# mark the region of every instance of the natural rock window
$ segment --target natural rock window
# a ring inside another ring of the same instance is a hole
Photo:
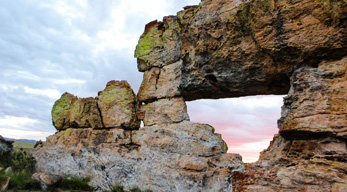
[[[260,152],[267,148],[274,135],[278,133],[277,122],[281,115],[281,107],[283,104],[283,96],[269,95],[263,95],[261,96],[254,96],[235,98],[213,100],[207,99],[186,102],[190,121],[209,124],[215,128],[215,132],[221,134],[223,140],[228,144],[228,153],[237,153],[241,155],[244,163],[254,162],[258,160]]]

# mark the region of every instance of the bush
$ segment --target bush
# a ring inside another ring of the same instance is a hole
[[[40,189],[40,183],[32,178],[32,174],[29,173],[24,170],[19,171],[13,172],[14,173],[7,175],[11,178],[10,179],[9,189],[21,189],[25,190],[36,189]]]
[[[124,187],[125,186],[118,185],[114,186],[114,187],[111,192],[125,192]]]
[[[142,192],[138,187],[132,188],[129,190],[125,190],[124,187],[125,186],[117,185],[116,186],[115,185],[111,191],[112,192]],[[146,190],[143,192],[153,192],[150,190]]]
[[[87,184],[90,180],[89,178],[85,178],[71,177],[64,177],[61,182],[57,187],[64,190],[78,190],[89,191],[93,191],[93,187]]]
[[[12,168],[14,172],[23,170],[27,170],[29,172],[33,172],[35,162],[33,157],[32,157],[25,152],[21,151],[6,151],[0,150],[0,167],[6,168],[7,167],[12,167]]]
[[[137,188],[132,188],[128,191],[133,192],[142,192],[139,188],[135,187]]]
[[[0,150],[0,167],[3,167],[4,169],[0,171],[0,180],[2,180],[8,177],[10,177],[9,189],[20,190],[40,189],[40,183],[32,178],[32,175],[34,167],[34,163],[35,163],[33,158],[25,152],[21,151],[16,152],[14,151],[6,151]],[[11,167],[11,171],[5,172],[6,168],[9,168],[7,167]]]

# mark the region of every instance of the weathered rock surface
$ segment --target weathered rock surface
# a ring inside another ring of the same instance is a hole
[[[5,140],[0,134],[0,150],[7,151],[12,150],[13,148],[13,141],[9,141]]]
[[[141,106],[138,112],[138,118],[142,120],[143,120],[145,126],[148,126],[158,124],[158,125],[163,124],[179,123],[185,120],[189,120],[189,117],[187,112],[187,108],[183,98],[168,98],[166,99],[161,99],[151,103],[145,104]]]
[[[236,191],[329,191],[338,192],[342,191],[347,184],[347,175],[345,174],[347,170],[347,148],[345,140],[329,137],[316,138],[301,140],[285,140],[281,135],[276,135],[269,148],[261,153],[260,160],[251,168],[245,168],[245,172],[241,173],[235,178],[237,185],[235,185]]]
[[[61,130],[73,127],[76,128],[84,128],[88,127],[97,128],[101,128],[103,127],[101,118],[99,110],[96,102],[94,98],[79,98],[67,92],[62,95],[60,99],[56,101],[53,107],[52,112],[52,117],[53,125],[57,128],[55,129]]]
[[[136,47],[135,56],[138,60],[138,69],[144,73],[143,81],[136,97],[128,84],[124,82],[110,82],[97,98],[81,100],[67,93],[54,105],[52,112],[53,124],[61,131],[49,137],[46,142],[35,149],[36,167],[39,175],[70,175],[91,178],[90,184],[97,190],[109,190],[113,185],[120,184],[128,188],[136,186],[154,191],[327,191],[339,192],[347,189],[347,145],[346,141],[347,119],[347,79],[346,74],[347,62],[347,2],[340,0],[202,0],[199,6],[186,7],[175,16],[164,17],[163,22],[154,21],[148,24]],[[219,98],[244,96],[262,94],[286,94],[281,116],[278,122],[279,134],[275,136],[268,149],[262,152],[258,162],[251,164],[242,164],[240,155],[226,154],[227,148],[220,135],[213,132],[212,126],[189,122],[185,101],[204,98]],[[99,112],[102,127],[89,123],[97,114],[94,103]],[[95,112],[84,112],[85,103],[89,104],[87,109]],[[140,128],[138,119],[143,121],[145,126]]]
[[[64,93],[59,100],[56,101],[52,110],[52,118],[53,124],[58,130],[62,130],[70,128],[104,128],[121,127],[131,129],[139,128],[140,123],[136,118],[137,99],[129,84],[125,81],[109,81],[104,91],[99,92],[99,97],[93,98],[92,97],[86,98],[79,98],[69,93]]]
[[[203,0],[199,6],[186,7],[184,11],[179,12],[177,16],[166,17],[162,23],[148,24],[145,33],[141,37],[137,46],[136,52],[145,52],[147,56],[136,54],[140,71],[148,70],[153,67],[158,67],[158,59],[152,59],[162,55],[158,54],[158,49],[163,53],[172,51],[171,47],[167,47],[168,42],[176,42],[181,48],[171,55],[182,55],[183,61],[179,86],[182,94],[186,100],[191,100],[203,98],[212,98],[235,97],[262,94],[286,94],[289,89],[289,78],[295,67],[302,66],[316,66],[323,59],[337,59],[345,55],[347,47],[346,18],[346,2],[342,1],[303,0],[299,1],[283,0],[276,1],[272,0],[235,1],[221,0]],[[151,46],[145,47],[148,31],[155,31],[157,35],[151,35]],[[175,59],[166,60],[165,65],[178,61],[179,57]],[[176,34],[175,38],[163,35],[164,32]],[[146,68],[142,67],[145,63]]]
[[[114,128],[110,129],[68,129],[57,133],[47,138],[46,142],[33,153],[38,162],[36,168],[40,171],[40,175],[59,175],[64,176],[69,175],[92,178],[90,184],[96,187],[96,190],[109,190],[117,183],[129,188],[138,186],[142,189],[149,189],[156,191],[231,191],[231,186],[230,182],[232,169],[242,171],[243,167],[240,156],[225,153],[224,143],[219,136],[214,134],[211,126],[184,121],[178,124],[171,124],[167,126],[147,126],[135,131]]]
[[[104,126],[108,128],[113,127],[121,127],[130,129],[134,129],[139,128],[141,122],[136,119],[137,98],[134,93],[129,84],[125,81],[109,81],[106,87],[103,91],[99,92],[97,99],[98,105],[99,106]]]
[[[162,98],[173,97],[180,95],[179,86],[179,82],[181,75],[182,60],[177,62],[163,67],[162,68],[154,67],[144,73],[143,80],[139,91],[137,95],[138,99],[143,102],[147,102]]]
[[[301,137],[308,139],[314,137],[321,137],[324,135],[347,139],[347,84],[347,57],[343,58],[343,59],[335,61],[324,61],[316,68],[301,68],[293,73],[292,82],[292,87],[286,99],[286,104],[284,105],[283,124],[279,127],[282,136],[291,138],[294,137],[298,139]],[[290,134],[296,134],[293,136]]]

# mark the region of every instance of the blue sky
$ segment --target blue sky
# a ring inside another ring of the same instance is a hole
[[[186,5],[197,5],[201,1],[195,0],[146,0],[105,0],[101,1],[89,0],[0,0],[0,127],[0,135],[6,137],[42,140],[56,131],[51,122],[51,109],[55,101],[66,91],[81,97],[95,97],[98,91],[103,90],[107,82],[111,80],[127,80],[137,93],[143,76],[137,69],[136,60],[133,56],[135,47],[146,23],[155,20],[162,20],[163,16],[174,15]],[[192,121],[208,123],[216,127],[217,132],[221,132],[228,144],[234,144],[228,148],[246,153],[253,154],[254,146],[267,145],[269,141],[277,130],[276,121],[280,116],[281,96],[259,96],[246,98],[215,100],[204,100],[188,102],[188,110]]]

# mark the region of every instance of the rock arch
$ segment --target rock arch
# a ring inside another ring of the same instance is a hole
[[[54,125],[57,119],[67,128],[49,137],[45,143],[34,152],[38,173],[34,176],[43,183],[47,175],[73,175],[92,178],[91,183],[98,190],[110,189],[112,185],[121,184],[127,187],[137,186],[155,191],[255,191],[307,190],[342,191],[347,188],[346,163],[347,156],[346,79],[347,46],[345,1],[334,1],[304,0],[300,1],[282,0],[254,0],[250,1],[204,0],[199,5],[186,7],[175,16],[164,17],[163,22],[154,21],[148,24],[136,47],[135,56],[138,60],[138,70],[144,72],[143,81],[136,98],[127,82],[110,82],[98,98],[81,99],[66,95],[56,102],[52,112]],[[279,131],[267,150],[263,151],[258,162],[252,165],[243,164],[240,157],[235,154],[226,154],[225,142],[215,134],[211,126],[190,122],[186,110],[185,101],[206,98],[221,98],[263,94],[287,94],[282,109],[282,118],[278,121]],[[143,120],[145,127],[139,128],[139,120]],[[92,123],[96,117],[99,123]],[[99,101],[106,101],[105,106]],[[119,111],[119,119],[115,111]]]

